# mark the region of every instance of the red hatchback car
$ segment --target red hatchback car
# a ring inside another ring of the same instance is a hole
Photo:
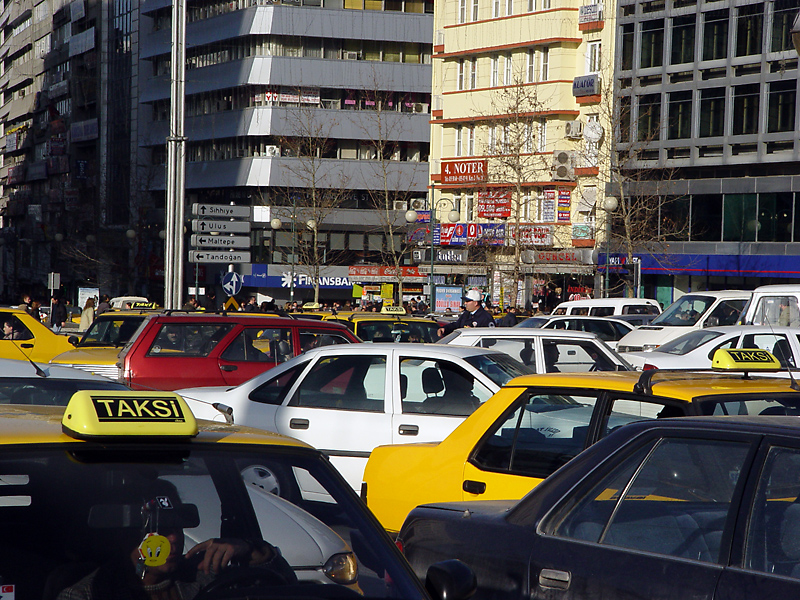
[[[118,355],[119,379],[135,390],[174,390],[187,387],[237,385],[311,348],[326,345],[361,342],[347,327],[335,323],[255,315],[251,313],[231,314],[183,313],[154,315],[143,325],[141,330]]]

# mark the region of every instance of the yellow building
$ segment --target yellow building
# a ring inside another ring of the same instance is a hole
[[[480,244],[481,237],[506,236],[502,257],[487,261],[504,265],[506,288],[530,273],[535,294],[536,282],[554,281],[561,285],[563,295],[592,292],[593,250],[604,230],[603,191],[608,178],[607,141],[612,112],[611,73],[614,28],[603,19],[614,14],[614,5],[589,4],[590,0],[449,0],[435,3],[430,178],[435,222],[440,223],[442,245],[450,242],[448,222],[457,210],[460,223],[467,224],[466,245]],[[470,261],[488,259],[471,249]],[[503,300],[515,303],[513,294]],[[494,222],[496,229],[484,226]]]

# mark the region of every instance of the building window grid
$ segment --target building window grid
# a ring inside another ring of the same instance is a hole
[[[477,89],[478,65],[478,60],[479,59],[475,58],[471,60],[470,67],[470,89]]]
[[[495,55],[491,57],[491,87],[497,87],[499,84],[499,56]]]
[[[472,0],[472,21],[478,21],[479,19],[479,0]]]
[[[601,41],[596,41],[587,43],[586,62],[586,74],[598,73],[601,69]]]
[[[505,66],[504,81],[504,85],[508,86],[513,84],[513,55],[508,53],[505,57],[504,66]]]
[[[549,47],[543,47],[539,54],[540,58],[539,81],[547,81],[549,77]]]

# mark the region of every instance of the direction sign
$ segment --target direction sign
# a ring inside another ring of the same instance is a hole
[[[239,274],[235,272],[226,272],[222,279],[222,287],[224,292],[229,296],[234,296],[241,291],[243,283],[243,277]]]
[[[214,231],[228,233],[246,233],[250,232],[251,226],[251,222],[239,221],[215,220],[202,220],[194,219],[192,222],[192,229],[194,232],[207,233]]]
[[[249,237],[239,236],[210,235],[195,234],[191,236],[191,245],[198,247],[227,248],[249,248],[251,244]]]
[[[189,262],[194,263],[247,263],[251,262],[251,254],[249,251],[243,252],[237,252],[192,250],[194,251],[189,251]]]
[[[242,218],[251,219],[251,206],[216,205],[195,203],[192,206],[192,214],[198,216],[206,218],[208,217],[219,218]]]

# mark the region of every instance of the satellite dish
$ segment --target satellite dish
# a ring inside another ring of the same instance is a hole
[[[596,121],[589,121],[585,126],[583,135],[586,140],[590,142],[598,142],[602,139],[604,132],[602,125]]]

